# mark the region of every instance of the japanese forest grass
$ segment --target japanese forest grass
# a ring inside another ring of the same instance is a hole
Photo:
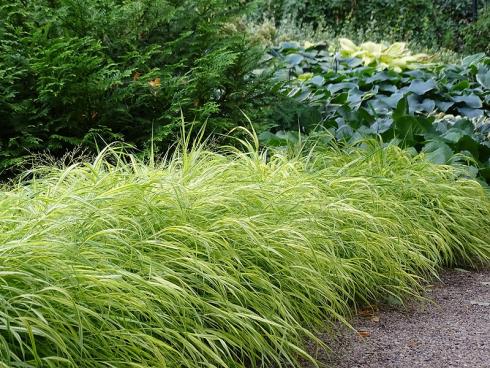
[[[252,144],[245,153],[231,149],[213,152],[200,147],[178,153],[161,163],[144,163],[111,147],[94,160],[63,167],[59,165],[40,167],[0,191],[0,367],[236,367],[298,365],[298,359],[308,358],[302,343],[329,322],[345,319],[354,308],[390,297],[401,298],[419,293],[424,280],[435,275],[440,267],[452,265],[485,266],[490,257],[490,198],[478,182],[459,178],[455,168],[430,164],[420,156],[412,157],[395,147],[381,148],[375,145],[341,152],[333,148],[292,155],[257,151]]]

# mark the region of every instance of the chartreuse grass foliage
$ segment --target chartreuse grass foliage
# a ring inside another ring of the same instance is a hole
[[[375,145],[339,153],[336,149],[314,149],[305,154],[261,153],[250,143],[244,153],[230,148],[217,154],[200,146],[177,154],[162,163],[144,163],[114,147],[106,150],[93,161],[66,166],[41,167],[0,191],[0,367],[247,367],[298,364],[298,359],[308,357],[301,344],[328,321],[341,320],[355,307],[390,295],[397,298],[417,293],[424,278],[435,274],[441,265],[487,263],[490,255],[490,198],[475,180],[458,179],[454,168],[432,165],[419,156],[414,158],[395,147],[381,148]]]

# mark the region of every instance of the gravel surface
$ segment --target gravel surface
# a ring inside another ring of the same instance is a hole
[[[429,286],[426,297],[436,303],[421,302],[403,307],[383,306],[376,310],[364,310],[351,323],[358,333],[342,328],[338,331],[339,340],[333,341],[327,335],[321,336],[333,349],[332,354],[324,351],[312,353],[319,360],[322,367],[348,368],[370,367],[411,368],[442,368],[455,367],[490,368],[490,271],[471,272],[458,269],[443,272],[441,281]]]

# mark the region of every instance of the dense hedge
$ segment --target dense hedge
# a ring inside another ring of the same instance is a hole
[[[481,51],[485,52],[490,56],[490,7],[488,7],[480,14],[478,19],[476,23],[471,24],[467,27],[467,31],[464,36],[465,50],[467,52],[472,52]]]
[[[236,19],[246,11],[241,0],[138,0],[134,1],[110,0],[56,0],[10,1],[0,0],[0,114],[2,121],[0,136],[0,169],[10,166],[30,152],[42,149],[60,152],[79,144],[91,145],[100,136],[106,141],[121,139],[140,145],[150,141],[152,134],[154,142],[168,142],[180,123],[181,111],[187,120],[206,121],[209,129],[220,132],[228,130],[245,119],[241,111],[245,111],[253,120],[260,120],[261,111],[259,107],[270,93],[266,93],[262,82],[251,78],[250,73],[261,53],[240,30]]]
[[[315,28],[321,26],[338,36],[347,36],[352,37],[356,35],[374,40],[402,41],[413,41],[425,47],[435,48],[442,47],[461,50],[463,36],[467,31],[466,25],[472,21],[472,12],[471,1],[449,0],[335,0],[328,1],[318,0],[299,1],[295,0],[262,0],[259,14],[274,19],[278,24],[287,19],[300,26],[311,25]],[[479,9],[485,7],[485,0],[479,0]],[[363,38],[357,41],[365,41]]]

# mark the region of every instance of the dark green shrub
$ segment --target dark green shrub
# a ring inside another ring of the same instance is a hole
[[[490,7],[488,7],[480,14],[478,19],[476,22],[469,25],[464,33],[464,37],[465,51],[470,53],[475,52],[484,52],[490,55]]]
[[[31,151],[48,149],[55,153],[60,152],[79,144],[93,144],[94,138],[101,137],[105,140],[123,139],[143,147],[152,135],[155,142],[170,143],[180,123],[181,110],[187,121],[207,122],[208,130],[223,132],[245,120],[242,110],[254,120],[259,122],[267,94],[265,84],[251,74],[261,53],[241,31],[237,19],[246,9],[240,0],[138,0],[134,1],[112,0],[56,0],[10,1],[0,0],[0,114],[2,121],[0,136],[0,168],[10,166]]]

